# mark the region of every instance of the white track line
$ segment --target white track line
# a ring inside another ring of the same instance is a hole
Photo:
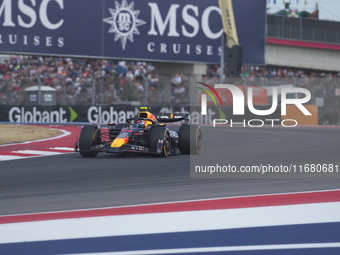
[[[59,152],[44,151],[34,150],[20,150],[18,151],[13,151],[12,153],[26,154],[43,155],[58,155],[63,154],[65,153]]]
[[[159,213],[155,213],[131,215],[106,216],[69,219],[48,220],[44,221],[0,224],[0,233],[7,233],[1,236],[0,244],[8,243],[41,241],[82,238],[90,238],[114,236],[168,233],[197,231],[257,227],[280,226],[302,224],[325,223],[340,222],[340,202],[333,202],[331,203],[321,203],[298,205],[272,206],[264,207],[212,210],[181,212]]]
[[[0,161],[16,160],[19,159],[28,158],[26,157],[20,156],[16,156],[2,155],[4,156],[0,155]]]
[[[333,243],[317,243],[295,244],[287,244],[265,245],[258,245],[236,246],[213,247],[193,248],[169,249],[147,250],[128,251],[118,252],[102,252],[96,253],[76,254],[79,255],[145,255],[160,254],[193,253],[220,252],[224,251],[228,252],[235,251],[244,251],[267,250],[274,250],[291,249],[326,248],[340,248],[340,242],[335,242]]]
[[[74,151],[74,148],[68,147],[53,147],[55,148],[50,148],[48,149],[55,150],[61,150],[70,151]]]

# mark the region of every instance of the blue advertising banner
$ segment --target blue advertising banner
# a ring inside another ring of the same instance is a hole
[[[33,105],[29,106],[25,105],[19,106],[0,105],[0,122],[23,123],[54,123],[79,122],[102,123],[107,123],[111,122],[118,123],[126,123],[127,120],[137,115],[139,111],[139,107],[126,104],[120,104],[118,105],[105,105],[101,106],[91,105],[67,105],[45,106]],[[205,116],[201,115],[201,106],[194,106],[180,105],[176,106],[152,105],[152,113],[162,113],[166,114],[171,113],[190,114],[190,120],[192,124],[213,124],[213,119],[223,119],[227,118],[229,124],[231,118],[234,123],[245,123],[244,126],[248,125],[247,122],[253,119],[266,121],[266,125],[274,124],[278,124],[281,117],[281,111],[279,107],[270,115],[262,116],[258,116],[250,112],[248,107],[245,107],[245,115],[233,115],[233,106],[219,106],[221,107],[211,106],[208,107],[208,114]],[[268,109],[268,106],[256,106],[260,110]],[[275,123],[270,121],[275,119]],[[257,123],[255,125],[261,125]]]
[[[221,15],[217,0],[181,0],[165,1],[157,0],[153,1],[147,0],[48,0],[0,0],[0,52],[10,54],[35,54],[106,58],[151,60],[158,61],[216,63],[220,61],[222,26]],[[265,32],[266,14],[266,0],[234,0],[233,4],[236,23],[240,44],[244,46],[244,64],[251,64],[264,65]]]

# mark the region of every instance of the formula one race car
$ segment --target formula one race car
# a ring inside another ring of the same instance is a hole
[[[75,151],[80,153],[84,157],[96,157],[99,152],[114,153],[120,154],[137,153],[151,154],[152,155],[166,157],[170,155],[181,154],[199,154],[202,144],[202,132],[199,126],[195,125],[189,125],[188,115],[183,115],[177,116],[174,114],[156,116],[148,111],[150,107],[140,107],[140,111],[137,116],[127,120],[127,123],[108,123],[109,127],[108,132],[103,132],[98,124],[85,125],[82,129],[79,138],[75,145]],[[170,130],[165,123],[180,122],[182,122],[178,131]]]

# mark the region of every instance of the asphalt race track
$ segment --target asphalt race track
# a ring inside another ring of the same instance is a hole
[[[99,154],[97,158],[83,158],[77,153],[53,156],[4,161],[0,162],[0,215],[83,209],[177,201],[251,195],[337,189],[340,188],[339,178],[228,178],[198,179],[190,178],[190,156],[186,155],[173,156],[166,158],[155,158],[147,156],[122,156],[103,154]],[[259,128],[221,128],[203,127],[204,143],[201,155],[213,159],[218,159],[222,155],[236,165],[242,164],[246,165],[259,164],[266,159],[270,158],[270,164],[321,163],[340,164],[340,128],[271,128],[267,127]]]

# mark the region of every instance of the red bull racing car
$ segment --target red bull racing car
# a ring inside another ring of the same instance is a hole
[[[79,138],[76,142],[75,147],[75,151],[80,153],[82,157],[96,157],[99,152],[123,154],[134,153],[142,153],[165,157],[177,154],[198,154],[202,146],[202,132],[199,126],[189,124],[188,115],[182,115],[178,116],[171,114],[156,116],[148,111],[150,107],[140,107],[140,111],[135,117],[128,119],[126,123],[109,123],[109,129],[105,133],[98,124],[85,125],[82,129]],[[170,129],[165,124],[174,122],[182,122],[178,130]]]

